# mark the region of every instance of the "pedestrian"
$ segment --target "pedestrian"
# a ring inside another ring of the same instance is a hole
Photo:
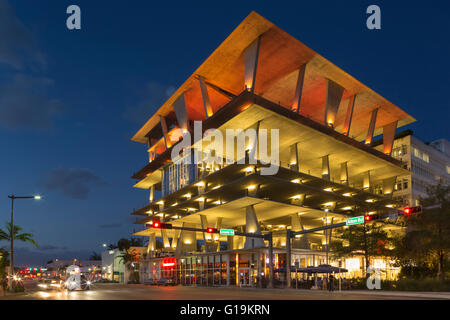
[[[329,276],[328,287],[330,288],[328,288],[331,293],[334,289],[334,277],[331,273]]]

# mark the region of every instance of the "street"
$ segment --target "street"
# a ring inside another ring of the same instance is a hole
[[[172,286],[164,287],[141,285],[103,284],[95,284],[91,290],[87,291],[75,291],[69,292],[65,291],[61,292],[56,290],[46,291],[39,290],[35,281],[29,281],[25,284],[26,290],[26,294],[8,295],[0,299],[25,300],[398,300],[431,299],[450,299],[450,293],[437,293],[377,291],[371,291],[367,290],[359,291],[352,291],[332,292],[311,290],[235,288],[216,287],[216,288],[198,287]]]

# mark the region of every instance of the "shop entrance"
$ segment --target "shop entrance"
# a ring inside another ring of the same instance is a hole
[[[240,281],[240,285],[241,287],[245,287],[252,286],[253,280],[253,276],[251,271],[250,268],[239,268]]]

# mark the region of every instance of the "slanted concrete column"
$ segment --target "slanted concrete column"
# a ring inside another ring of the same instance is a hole
[[[186,106],[184,93],[183,93],[174,101],[173,106],[177,120],[179,127],[183,130],[188,130],[188,115]]]
[[[378,108],[372,111],[371,118],[370,120],[366,138],[365,140],[365,144],[371,144],[372,142],[373,137],[375,128],[378,110]]]
[[[298,238],[294,237],[292,241],[292,248],[306,249],[310,249],[310,243],[307,234],[303,234]],[[296,213],[297,214],[292,214],[290,215],[291,219],[291,230],[294,232],[305,230],[301,220],[301,217]]]
[[[383,188],[383,194],[388,196],[392,196],[393,194],[394,189],[396,181],[397,176],[392,176],[394,177],[387,178],[382,180]]]
[[[371,186],[371,181],[370,170],[364,173],[363,174],[363,190],[366,190],[370,192],[372,185]]]
[[[236,237],[232,236],[227,236],[227,250],[233,250],[234,248],[234,238]]]
[[[170,139],[168,135],[168,129],[165,117],[161,116],[160,117],[160,123],[162,128],[165,144],[166,149],[168,149],[170,148],[172,144]]]
[[[213,115],[213,111],[211,105],[209,96],[207,88],[205,81],[203,77],[199,76],[199,81],[202,97],[205,114],[205,118],[208,118]]]
[[[154,234],[150,235],[149,234],[149,239],[147,249],[147,254],[148,256],[152,256],[154,251],[156,250],[156,238]]]
[[[171,245],[173,250],[175,250],[178,244],[178,240],[180,236],[181,232],[181,230],[174,230],[174,236],[173,236]]]
[[[253,205],[246,207],[246,222],[245,231],[246,233],[250,233],[261,234],[261,232],[259,224],[254,207]],[[259,238],[255,238],[247,237],[245,241],[244,248],[246,249],[264,247],[264,243],[263,239]]]
[[[214,242],[213,236],[215,235],[207,233],[204,232],[202,233],[205,244],[203,252],[213,252],[217,250],[215,240]],[[206,215],[200,215],[201,228],[203,229],[207,229],[209,227]]]
[[[297,113],[299,114],[300,112],[301,101],[303,88],[305,72],[306,70],[306,63],[299,68],[296,86],[295,94],[292,105],[292,110]]]
[[[165,250],[170,250],[171,248],[168,236],[167,235],[167,230],[163,229],[161,229],[161,236],[163,240],[164,251]]]
[[[339,85],[331,80],[327,79],[327,85],[326,94],[325,107],[324,124],[331,127],[334,127],[336,116],[341,100],[344,90],[344,88]]]
[[[348,163],[346,162],[342,163],[341,162],[340,169],[340,183],[342,184],[349,185],[348,174]]]
[[[356,99],[356,95],[353,96],[349,98],[349,99],[346,116],[342,132],[344,135],[349,136],[350,131],[351,127],[351,124],[353,116],[354,107]]]
[[[296,143],[290,146],[290,155],[289,168],[292,170],[299,172],[300,167],[300,163],[299,161],[300,157],[299,150],[299,143]]]
[[[244,51],[244,69],[245,67],[244,82],[245,88],[251,92],[254,93],[255,84],[257,71],[259,51],[260,45],[260,37],[259,37],[251,43]]]
[[[197,247],[197,242],[196,235],[194,231],[181,230],[181,232],[178,238],[178,240],[175,253],[176,256],[181,256],[183,253],[196,251]],[[182,227],[191,227],[195,228],[196,226],[192,224],[183,223]]]
[[[322,179],[330,181],[331,173],[330,175],[329,157],[328,155],[322,157]]]
[[[383,127],[383,152],[388,155],[391,155],[392,150],[395,137],[395,132],[397,127],[398,121],[389,124]]]
[[[154,201],[155,197],[154,198],[155,192],[155,187],[156,186],[152,185],[149,190],[150,191],[149,194],[149,203],[152,203]]]

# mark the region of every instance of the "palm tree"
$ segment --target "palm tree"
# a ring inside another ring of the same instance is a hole
[[[127,249],[129,250],[125,250],[118,256],[120,260],[127,268],[131,273],[130,274],[130,282],[135,283],[139,282],[138,278],[138,274],[136,274],[136,269],[140,268],[139,267],[138,260],[139,262],[139,253],[134,250]]]
[[[23,230],[21,226],[14,225],[14,232],[13,239],[25,242],[27,242],[31,243],[37,247],[38,245],[34,239],[33,238],[33,234],[31,233],[19,233]],[[9,222],[5,224],[6,226],[6,231],[0,229],[0,240],[12,241],[11,240],[11,223]]]

